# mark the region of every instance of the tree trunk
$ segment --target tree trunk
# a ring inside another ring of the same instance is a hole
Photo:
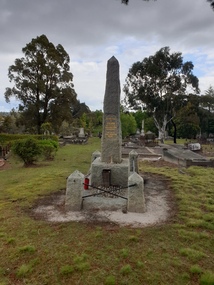
[[[176,143],[177,134],[177,130],[175,122],[174,123],[173,118],[171,121],[173,125],[174,129],[174,137],[173,135],[174,139],[174,142],[176,145],[177,141]]]
[[[164,117],[163,121],[162,126],[160,125],[155,116],[156,115],[153,115],[154,121],[156,126],[158,130],[159,135],[158,139],[159,139],[161,143],[164,143],[165,136],[166,126],[168,122],[167,121],[167,115],[164,115]]]

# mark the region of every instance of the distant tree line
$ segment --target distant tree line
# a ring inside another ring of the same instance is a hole
[[[211,85],[202,96],[198,87],[199,80],[193,73],[194,66],[191,61],[184,62],[181,52],[170,53],[170,47],[163,47],[154,54],[132,64],[127,76],[123,90],[125,95],[121,108],[122,136],[124,137],[135,134],[137,130],[141,130],[143,119],[145,123],[145,131],[151,131],[157,134],[160,140],[164,140],[167,133],[174,138],[176,144],[176,137],[191,138],[201,135],[209,136],[214,133],[214,90]],[[20,102],[18,110],[13,110],[8,114],[0,114],[0,132],[9,133],[50,134],[69,135],[83,126],[86,133],[96,135],[102,133],[102,110],[91,112],[87,105],[79,101],[73,85],[73,75],[70,71],[69,56],[61,45],[54,46],[44,34],[30,41],[23,50],[24,56],[15,60],[14,64],[9,67],[9,78],[15,85],[11,88],[6,88],[5,97],[7,103],[13,95]]]

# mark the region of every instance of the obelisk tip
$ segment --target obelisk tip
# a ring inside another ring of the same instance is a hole
[[[108,60],[111,61],[118,61],[115,56],[113,56]]]

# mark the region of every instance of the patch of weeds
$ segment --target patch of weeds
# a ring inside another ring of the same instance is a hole
[[[177,229],[181,229],[186,228],[186,226],[182,224],[176,223],[172,225],[173,227],[173,228]]]
[[[180,236],[188,240],[188,239],[190,240],[205,238],[209,238],[209,234],[208,234],[204,232],[199,232],[189,231],[181,229],[180,231],[179,229],[179,232]]]
[[[190,218],[192,219],[188,219],[187,224],[186,222],[187,226],[194,228],[201,227],[202,223],[203,225],[204,220],[200,219],[196,219]]]
[[[95,237],[98,238],[102,237],[103,235],[103,234],[101,229],[97,229],[95,233]]]
[[[181,277],[183,281],[188,281],[190,279],[190,275],[186,272],[185,272],[181,274]]]
[[[77,255],[74,259],[74,263],[79,263],[87,260],[88,256],[87,254],[83,253],[82,255],[78,256]]]
[[[182,248],[180,251],[181,255],[188,257],[191,260],[196,261],[200,260],[207,255],[203,253],[204,252],[199,251],[189,248]]]
[[[1,266],[0,269],[0,276],[4,276],[6,272],[5,269],[4,270]]]
[[[98,238],[102,237],[103,233],[101,231],[97,231],[95,234],[95,237]]]
[[[14,244],[15,242],[15,238],[8,238],[7,240],[7,244]]]
[[[196,265],[191,266],[190,271],[191,273],[196,274],[201,274],[203,270],[202,269],[199,265],[195,264]]]
[[[210,214],[205,214],[203,215],[203,219],[208,222],[214,223],[214,213],[208,213]]]
[[[27,245],[29,246],[24,246],[19,248],[19,251],[23,253],[26,252],[30,253],[34,253],[36,250],[34,246]]]
[[[214,212],[214,205],[210,205],[206,204],[205,207],[206,211],[209,211]]]
[[[121,250],[121,256],[124,258],[128,257],[129,253],[129,250],[125,248]]]
[[[65,265],[61,267],[60,270],[60,274],[63,275],[69,275],[73,273],[74,271],[74,267],[70,265]]]
[[[153,250],[149,249],[146,254],[147,257],[151,257],[153,254]]]
[[[18,268],[16,272],[16,276],[19,278],[23,278],[30,274],[32,271],[32,265],[30,264],[24,264],[22,265]]]
[[[206,272],[201,276],[200,281],[200,285],[214,285],[214,273],[213,273],[209,271],[207,272]]]
[[[136,236],[133,235],[129,236],[129,240],[134,242],[138,242],[139,240],[140,239]]]
[[[174,266],[172,267],[183,268],[183,264],[181,260],[181,259],[174,257],[176,258],[171,259],[171,264]]]
[[[75,264],[75,268],[76,270],[81,272],[86,271],[90,269],[90,264],[87,262],[80,262],[82,263]]]
[[[5,233],[1,232],[0,233],[0,238],[5,237]]]
[[[96,251],[96,254],[98,258],[103,258],[104,254],[102,251]]]
[[[132,271],[132,269],[130,265],[128,264],[126,265],[125,265],[121,268],[120,273],[123,275],[129,275]]]
[[[143,268],[144,267],[144,263],[141,261],[137,261],[136,266],[139,268]]]
[[[83,272],[84,271],[85,271],[89,270],[90,266],[88,262],[86,262],[86,260],[88,256],[87,254],[83,254],[80,256],[78,256],[74,258],[74,262],[75,264],[74,266],[75,270]]]
[[[200,226],[206,229],[210,230],[214,230],[214,223],[203,221],[205,222],[202,222]]]
[[[115,285],[116,283],[115,277],[111,275],[107,277],[104,284],[107,285]]]

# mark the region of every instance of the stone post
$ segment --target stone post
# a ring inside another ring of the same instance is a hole
[[[65,202],[65,207],[66,211],[80,211],[82,206],[82,194],[84,179],[84,174],[83,174],[77,170],[76,169],[67,179],[66,193]]]
[[[92,153],[91,162],[92,162],[97,158],[101,156],[101,155],[100,151],[96,150],[96,151]]]
[[[121,145],[122,143],[121,127],[120,116],[120,91],[119,68],[119,63],[117,59],[113,56],[108,61],[107,65],[106,84],[104,99],[104,107],[103,122],[102,139],[102,143],[101,145],[102,149],[101,154],[101,161],[107,163],[121,163],[122,157]]]
[[[135,172],[129,176],[128,183],[130,186],[128,189],[128,205],[127,209],[129,213],[130,212],[142,213],[146,212],[146,208],[144,194],[144,181],[142,177]],[[135,186],[131,186],[134,185],[135,183]]]
[[[134,172],[138,173],[139,172],[138,169],[138,153],[134,150],[132,150],[129,154],[129,162],[130,172]]]

